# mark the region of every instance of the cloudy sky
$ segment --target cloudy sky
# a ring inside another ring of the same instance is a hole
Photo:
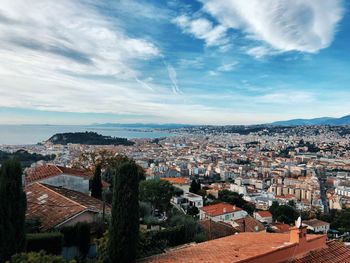
[[[262,123],[293,118],[305,118],[325,116],[340,116],[350,114],[350,29],[349,2],[337,0],[201,0],[152,0],[73,0],[1,0],[0,13],[0,124],[22,123],[81,124],[110,122],[129,123],[133,122],[213,124],[243,124]]]

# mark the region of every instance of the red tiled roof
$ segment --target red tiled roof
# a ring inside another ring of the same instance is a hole
[[[343,263],[350,262],[350,249],[346,247],[345,246],[344,244],[338,241],[333,240],[326,243],[328,247],[313,251],[311,252],[301,258],[300,258],[289,262],[296,263]]]
[[[260,217],[265,217],[263,218],[268,217],[272,217],[272,214],[268,211],[258,211],[257,214],[259,214]]]
[[[73,168],[66,167],[49,164],[27,169],[26,174],[26,184],[27,184],[40,181],[48,178],[62,174],[67,174],[84,178],[84,179],[88,179],[92,178],[93,174],[89,171],[85,171]],[[104,188],[106,188],[110,185],[106,182],[102,182]]]
[[[50,229],[54,227],[60,223],[85,210],[86,208],[78,203],[74,202],[59,194],[51,190],[47,187],[39,183],[35,183],[25,187],[25,191],[27,196],[27,204],[26,219],[32,219],[39,218],[41,223],[41,230],[45,231]]]
[[[161,180],[167,181],[172,184],[179,184],[183,185],[184,184],[188,184],[188,180],[187,178],[179,177],[163,177],[165,178],[161,178]]]
[[[62,171],[54,165],[43,165],[33,168],[31,168],[27,169],[26,173],[26,177],[25,177],[27,185],[29,183],[30,183],[38,181],[51,177],[56,176],[62,173]]]
[[[255,233],[247,232],[221,238],[176,249],[167,252],[163,254],[157,255],[141,260],[141,262],[156,263],[195,263],[199,262],[204,263],[221,262],[225,263],[240,262],[264,262],[256,258],[257,257],[283,249],[290,249],[297,244],[294,244],[289,243],[290,238],[289,234],[280,234],[261,232]],[[310,235],[307,240],[315,240],[321,237],[318,235]],[[253,258],[258,260],[250,261]]]
[[[92,172],[88,171],[85,171],[73,168],[65,167],[61,166],[57,166],[57,168],[61,170],[63,174],[64,173],[66,174],[73,175],[83,177],[88,179],[92,177],[93,176]]]
[[[274,223],[272,223],[271,226],[273,230],[277,233],[285,233],[290,231],[290,226],[287,224],[282,223],[278,222]]]
[[[103,203],[101,200],[94,198],[90,196],[77,191],[72,190],[60,187],[50,186],[52,185],[43,184],[44,186],[69,199],[89,209],[89,210],[99,212],[103,210]],[[107,204],[106,205],[106,211],[109,212],[111,211],[111,207]]]
[[[222,203],[215,204],[213,205],[205,206],[199,209],[201,210],[205,213],[210,216],[217,216],[229,213],[232,213],[236,211],[241,211],[242,209],[240,208],[227,203],[222,202]]]
[[[27,205],[26,218],[31,219],[39,218],[41,223],[41,230],[44,231],[51,229],[63,222],[84,211],[90,211],[101,212],[103,203],[99,200],[76,191],[66,189],[42,184],[40,183],[34,183],[25,187],[25,191],[27,196]],[[106,205],[106,211],[110,211],[110,207]]]
[[[204,220],[200,220],[199,223],[203,229],[206,237],[206,240],[210,240],[219,238],[223,237],[237,233],[237,230],[232,227],[232,225],[222,222],[216,222],[212,220],[208,219]]]
[[[245,218],[241,218],[233,221],[238,224],[238,226],[234,228],[240,232],[259,232],[265,230],[265,229],[264,225],[257,220],[250,216],[246,216]]]

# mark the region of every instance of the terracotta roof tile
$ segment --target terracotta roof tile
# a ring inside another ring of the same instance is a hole
[[[233,221],[239,226],[235,227],[235,229],[236,229],[240,232],[257,232],[264,231],[265,229],[264,225],[257,220],[250,216],[246,216],[245,218],[241,218]]]
[[[298,263],[343,263],[350,262],[350,249],[346,247],[345,246],[344,244],[338,241],[333,240],[328,242],[327,243],[327,247],[314,251],[311,252],[301,258],[291,261],[289,262]]]
[[[101,212],[103,208],[103,202],[92,197],[79,192],[62,188],[46,185],[39,183],[34,183],[25,187],[25,191],[27,196],[27,201],[28,205],[26,215],[27,218],[32,219],[39,218],[41,222],[41,230],[44,231],[51,229],[70,218],[86,210],[97,212]],[[110,213],[110,206],[106,204],[106,211]]]
[[[222,202],[223,203],[219,203],[212,205],[205,206],[201,208],[200,209],[208,215],[211,216],[217,216],[229,213],[232,213],[236,211],[241,211],[242,209],[236,206],[234,206],[230,204]]]
[[[64,173],[85,178],[86,179],[90,179],[93,175],[91,172],[60,166],[50,164],[48,165],[44,165],[32,168],[28,168],[25,173],[26,173],[26,184],[27,184],[40,181],[51,177],[59,175]]]
[[[25,187],[25,191],[27,196],[27,205],[26,218],[31,219],[39,218],[41,223],[41,230],[44,231],[48,230],[54,227],[60,223],[85,210],[86,208],[80,204],[79,204],[68,199],[45,186],[39,183],[35,183]]]
[[[160,179],[166,181],[167,181],[172,184],[178,184],[182,185],[184,184],[188,184],[188,180],[187,178],[179,177],[164,177]]]
[[[174,262],[189,263],[195,263],[200,262],[204,263],[221,262],[239,262],[253,257],[271,252],[281,248],[290,246],[289,239],[289,234],[277,234],[261,232],[255,233],[250,233],[246,232],[235,235],[232,235],[217,239],[201,243],[190,245],[188,247],[172,250],[165,253],[141,260],[141,262],[156,263]]]
[[[63,172],[54,165],[43,165],[34,168],[30,168],[26,170],[26,175],[25,180],[26,178],[26,184],[32,183],[35,182],[51,177],[56,176],[62,173]]]
[[[260,217],[272,217],[272,214],[268,211],[258,211],[257,214],[259,214]]]

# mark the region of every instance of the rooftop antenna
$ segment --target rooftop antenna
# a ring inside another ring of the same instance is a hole
[[[302,224],[301,216],[300,215],[296,221],[295,220],[295,225],[297,228],[301,228]]]

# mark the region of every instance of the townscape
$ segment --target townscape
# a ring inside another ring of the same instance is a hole
[[[2,146],[1,151],[12,153],[20,151],[39,156],[52,156],[51,160],[33,162],[30,166],[25,168],[23,177],[27,199],[26,221],[33,233],[42,232],[61,231],[80,222],[89,222],[90,236],[87,250],[83,253],[84,257],[101,258],[101,240],[105,239],[103,233],[108,227],[112,209],[113,176],[109,165],[112,159],[127,158],[135,161],[142,171],[144,179],[140,184],[140,226],[145,228],[144,237],[150,239],[148,246],[139,256],[146,262],[165,262],[168,257],[177,258],[176,252],[166,252],[168,248],[191,242],[202,244],[219,242],[220,238],[231,236],[241,242],[240,236],[255,246],[251,239],[264,238],[271,233],[279,234],[285,238],[293,233],[292,228],[299,217],[310,238],[322,236],[328,240],[347,242],[350,238],[349,212],[350,200],[350,151],[349,135],[345,127],[317,126],[291,127],[266,127],[243,133],[223,131],[222,127],[206,129],[198,127],[171,130],[172,136],[155,139],[133,139],[126,145],[55,144],[48,140],[36,145],[24,146]],[[179,231],[188,231],[186,238],[175,237],[158,240],[146,233],[161,233],[165,230],[171,231],[180,226]],[[83,254],[65,243],[62,253],[66,259],[72,259]],[[95,196],[92,189],[96,174],[98,168],[101,184],[100,194]],[[255,255],[264,259],[268,250],[263,250]],[[243,253],[235,257],[239,261],[250,257]],[[338,243],[332,243],[328,250],[339,249]],[[246,233],[262,233],[256,237]],[[149,256],[161,254],[158,259]],[[153,195],[161,196],[157,202]],[[203,248],[194,246],[193,251]],[[178,260],[184,260],[183,254]]]

